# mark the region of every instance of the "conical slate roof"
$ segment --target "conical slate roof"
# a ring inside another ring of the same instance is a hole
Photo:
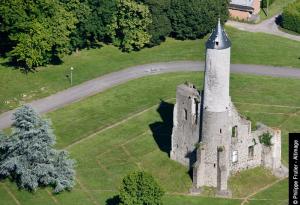
[[[219,49],[217,50],[225,49],[231,47],[231,42],[228,37],[221,24],[220,19],[218,20],[218,24],[210,36],[207,42],[206,43],[206,48],[209,49]]]

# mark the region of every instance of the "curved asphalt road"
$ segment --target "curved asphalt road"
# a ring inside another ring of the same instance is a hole
[[[59,92],[50,96],[29,103],[34,109],[40,113],[45,113],[51,111],[87,97],[103,91],[116,85],[124,83],[130,80],[139,78],[145,76],[158,74],[171,72],[188,71],[204,71],[204,63],[195,61],[177,61],[175,62],[170,62],[149,64],[132,67],[119,71],[108,74],[81,84]],[[231,72],[238,73],[243,73],[279,77],[296,78],[300,78],[300,69],[281,67],[254,65],[231,64]],[[16,110],[13,110],[0,114],[0,130],[9,127],[11,124],[12,113]]]
[[[275,21],[278,16],[278,14],[269,19],[267,19],[257,24],[242,23],[240,22],[228,20],[226,24],[227,25],[234,27],[240,30],[244,30],[250,32],[260,32],[275,35],[282,37],[288,38],[292,40],[299,41],[300,41],[300,35],[294,35],[281,31]]]

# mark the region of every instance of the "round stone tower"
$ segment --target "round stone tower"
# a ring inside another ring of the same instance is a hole
[[[211,35],[206,44],[206,65],[205,69],[204,96],[204,108],[209,111],[214,112],[223,112],[227,110],[230,102],[229,91],[230,64],[231,43],[226,34],[219,20],[216,28]]]
[[[206,60],[203,105],[203,115],[201,141],[203,145],[204,161],[204,177],[201,185],[217,187],[220,194],[224,195],[228,195],[227,181],[229,174],[230,156],[231,134],[231,129],[229,113],[230,105],[231,102],[229,94],[230,62],[230,53],[231,43],[219,20],[216,28],[209,38],[206,44]]]

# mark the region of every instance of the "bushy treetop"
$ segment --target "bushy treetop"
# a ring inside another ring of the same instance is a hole
[[[171,8],[169,12],[169,16],[172,26],[172,30],[171,35],[176,38],[181,39],[194,39],[202,37],[211,31],[216,25],[219,16],[222,22],[226,21],[228,17],[228,0],[188,0],[184,1],[180,0],[171,0]]]
[[[203,37],[210,32],[215,26],[219,17],[221,18],[222,22],[226,21],[228,17],[228,8],[229,0],[113,0],[37,0],[33,1],[25,0],[2,0],[0,6],[0,38],[3,39],[0,43],[0,55],[4,55],[10,58],[10,63],[28,71],[40,66],[51,63],[61,63],[64,55],[69,54],[73,51],[85,48],[101,47],[105,43],[112,43],[123,51],[139,50],[146,46],[154,46],[159,44],[169,36],[179,39],[194,39]]]
[[[164,41],[166,36],[170,36],[169,35],[172,30],[171,23],[168,16],[169,9],[170,11],[171,0],[138,0],[136,1],[141,2],[148,6],[152,16],[152,22],[148,27],[148,32],[151,36],[150,42],[147,44],[150,46],[158,45],[163,41]]]
[[[154,179],[151,175],[145,172],[134,172],[130,174],[129,174],[123,179],[122,184],[120,190],[120,204],[127,205],[161,205],[162,203],[162,197],[164,194],[164,192],[157,182]]]
[[[151,17],[150,11],[149,11],[148,7],[141,3],[138,3],[133,0],[117,0],[117,12],[111,25],[110,26],[110,35],[112,38],[113,43],[119,47],[124,51],[128,51],[139,50],[145,46],[150,40],[151,36],[147,33],[147,29],[148,25],[152,22]]]
[[[61,60],[64,54],[68,53],[68,48],[70,41],[69,36],[73,29],[75,29],[75,24],[77,21],[73,13],[67,11],[62,3],[58,0],[38,0],[34,1],[20,0],[2,0],[0,6],[0,32],[6,33],[11,42],[12,46],[10,49],[9,55],[12,61],[21,66],[27,70],[43,65],[50,62]]]

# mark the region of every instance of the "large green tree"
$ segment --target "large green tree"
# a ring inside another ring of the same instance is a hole
[[[112,38],[112,42],[117,46],[118,46],[124,51],[128,51],[139,50],[145,46],[150,40],[151,36],[147,33],[147,27],[152,23],[150,11],[147,6],[143,5],[142,3],[138,3],[132,0],[117,0],[117,12],[114,18],[113,22],[110,26],[110,33]]]
[[[112,23],[113,19],[117,12],[117,0],[59,0],[63,2],[67,10],[74,13],[78,20],[78,22],[76,25],[76,29],[72,32],[70,36],[71,40],[71,44],[72,50],[75,50],[85,48],[99,47],[101,44],[101,42],[111,42],[109,27]]]
[[[76,19],[72,12],[68,12],[59,0],[37,0],[33,1],[21,0],[2,0],[0,5],[1,33],[7,33],[12,45],[11,51],[9,54],[11,58],[12,62],[16,63],[26,69],[31,69],[38,66],[43,65],[52,61],[55,62],[60,61],[64,54],[68,53],[69,43],[70,43],[69,36],[72,31],[75,27]]]
[[[215,26],[219,17],[220,17],[222,22],[226,21],[228,17],[228,8],[229,0],[188,0],[184,1],[180,0],[171,0],[171,8],[169,12],[169,17],[171,21],[172,27],[172,31],[171,35],[176,38],[181,39],[195,39],[203,36],[210,32]]]
[[[129,174],[123,179],[121,187],[119,196],[120,202],[119,204],[126,205],[161,205],[162,203],[162,198],[164,194],[164,192],[157,182],[154,179],[150,174],[143,172],[134,172],[130,174]]]
[[[60,1],[68,12],[72,12],[75,17],[76,17],[77,21],[76,25],[76,29],[73,29],[70,35],[70,50],[73,50],[72,51],[81,49],[87,47],[92,44],[91,40],[89,37],[89,32],[87,28],[91,19],[92,11],[88,3],[88,0],[60,0]]]
[[[165,37],[169,35],[172,29],[171,27],[171,23],[168,17],[168,12],[170,8],[170,4],[171,0],[138,0],[138,2],[142,2],[148,6],[150,10],[152,18],[152,23],[147,27],[148,32],[151,36],[151,38],[149,44],[151,46],[158,45],[163,41],[165,40]]]
[[[23,188],[34,191],[40,186],[44,186],[49,185],[53,187],[55,193],[71,189],[74,185],[75,176],[74,165],[74,161],[70,159],[66,151],[58,151],[53,148],[55,141],[55,137],[50,127],[49,121],[42,119],[33,109],[28,106],[23,106],[14,113],[13,131],[11,136],[7,137],[0,133],[0,177],[8,177],[17,182],[19,188]]]
[[[110,31],[110,25],[114,23],[114,19],[117,12],[117,0],[88,0],[89,7],[91,8],[92,12],[88,20],[88,24],[85,25],[86,31],[87,31],[87,35],[90,39],[91,42],[101,41],[104,42],[111,42]]]

